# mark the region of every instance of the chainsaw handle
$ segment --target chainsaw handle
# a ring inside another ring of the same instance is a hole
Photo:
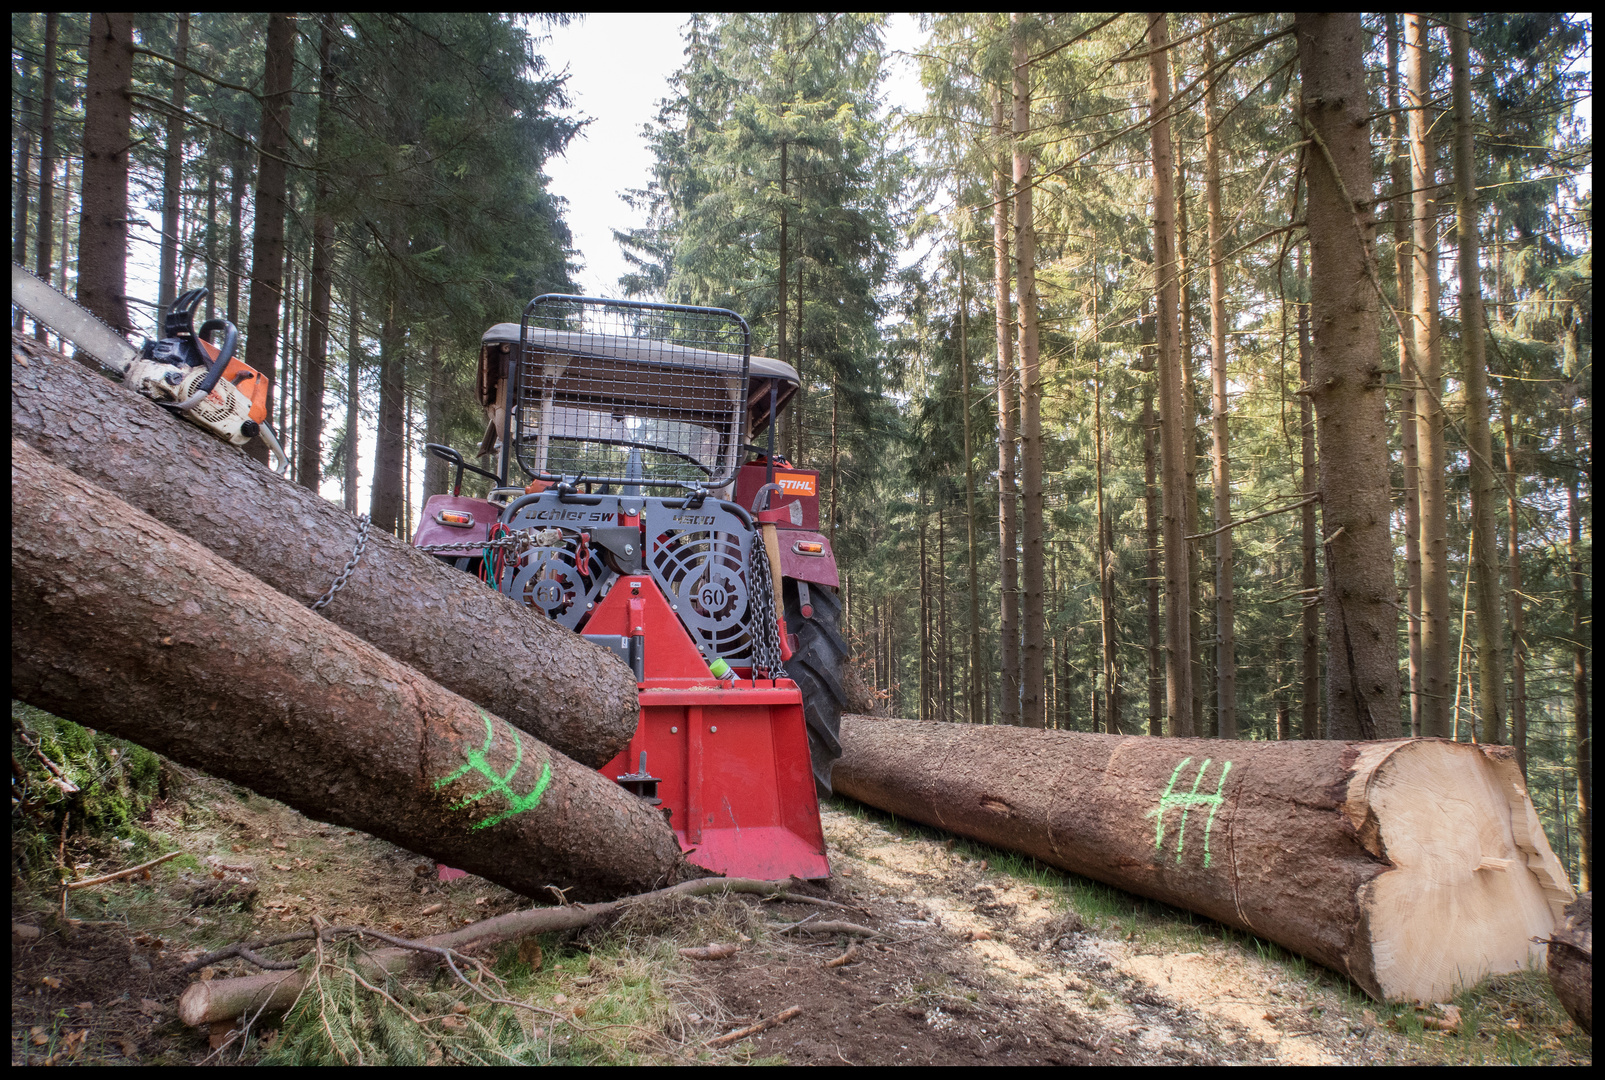
[[[199,339],[209,342],[206,336],[215,329],[223,329],[225,333],[223,344],[205,376],[196,386],[194,393],[185,401],[177,404],[175,408],[181,412],[194,408],[214,389],[235,353],[239,338],[239,332],[236,326],[227,320],[214,319],[203,323],[197,335]]]

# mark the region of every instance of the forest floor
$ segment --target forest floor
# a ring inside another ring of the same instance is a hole
[[[841,802],[823,815],[835,875],[824,893],[852,911],[736,897],[694,899],[637,911],[611,926],[502,947],[492,966],[511,995],[566,1019],[526,1013],[499,1023],[446,976],[412,979],[414,1007],[442,1013],[397,1037],[394,1020],[357,1022],[349,1051],[372,1060],[507,1060],[568,1063],[1133,1064],[1592,1063],[1592,1040],[1573,1030],[1538,972],[1495,978],[1457,998],[1459,1031],[1424,1031],[1420,1009],[1371,1003],[1346,981],[1271,945],[1170,908]],[[526,900],[474,876],[441,883],[431,862],[375,838],[316,822],[223,781],[197,776],[139,823],[151,844],[183,854],[140,879],[73,891],[70,934],[60,930],[57,893],[13,877],[12,1064],[337,1060],[341,1051],[307,1035],[315,1025],[267,1018],[219,1051],[173,1013],[189,980],[248,973],[240,959],[184,976],[186,961],[231,942],[304,928],[313,917],[419,936],[526,905]],[[66,846],[67,863],[86,876],[131,864],[129,841],[76,839]],[[827,969],[848,939],[779,933],[781,925],[840,918],[877,930],[848,963]],[[729,1046],[710,1048],[707,1041],[795,1006],[796,1018]],[[716,941],[741,945],[733,957],[705,963],[681,958],[678,949]],[[447,1000],[472,1002],[456,1009],[484,1038],[467,1039]]]

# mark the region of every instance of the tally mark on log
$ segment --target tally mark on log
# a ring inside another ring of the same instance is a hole
[[[1164,821],[1165,812],[1175,806],[1182,809],[1181,821],[1176,831],[1176,862],[1181,863],[1183,858],[1187,817],[1194,806],[1209,806],[1209,811],[1204,834],[1204,852],[1203,867],[1211,867],[1210,835],[1216,813],[1222,801],[1222,792],[1227,775],[1233,762],[1224,761],[1214,794],[1199,794],[1198,789],[1213,760],[1205,758],[1193,782],[1191,790],[1184,793],[1175,793],[1176,781],[1181,772],[1193,759],[1189,756],[1181,761],[1175,768],[1157,807],[1147,815],[1156,818],[1155,850],[1162,853],[1165,832]]]
[[[516,750],[513,766],[505,776],[499,775],[491,766],[486,756],[494,740],[494,728],[488,715],[481,711],[486,730],[486,741],[482,747],[468,751],[466,764],[451,774],[436,781],[433,787],[437,790],[461,778],[473,770],[490,781],[490,786],[470,796],[450,809],[457,810],[464,808],[493,792],[502,794],[509,804],[507,809],[472,826],[473,830],[486,828],[538,806],[551,780],[552,772],[550,762],[546,762],[539,778],[532,790],[521,796],[514,793],[509,783],[521,767],[523,752],[522,742],[516,730],[509,727],[514,737]]]

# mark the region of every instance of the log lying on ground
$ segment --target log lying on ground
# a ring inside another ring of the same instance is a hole
[[[1549,944],[1548,972],[1552,987],[1568,1014],[1581,1029],[1591,1034],[1592,1006],[1592,951],[1591,892],[1583,894],[1566,908],[1563,923],[1555,932]]]
[[[310,604],[322,596],[351,556],[357,523],[347,511],[284,478],[124,387],[13,334],[13,432],[54,462],[103,487],[296,600]],[[599,768],[626,746],[639,721],[634,676],[613,655],[389,535],[371,531],[363,559],[347,584],[320,614],[581,763]]]
[[[843,755],[832,773],[835,790],[872,806],[1011,850],[1258,935],[1344,974],[1378,1000],[1438,1000],[1490,973],[1517,970],[1543,955],[1531,938],[1547,938],[1573,893],[1543,834],[1509,752],[1435,740],[1372,742],[1254,742],[1130,737],[844,716]]]
[[[418,939],[418,944],[460,951],[469,950],[530,935],[576,929],[596,924],[631,905],[672,897],[741,893],[788,897],[787,882],[711,878],[685,882],[660,890],[607,903],[571,905],[514,912],[478,922],[458,930]],[[231,1020],[247,1012],[281,1013],[289,1009],[307,982],[310,974],[305,968],[191,983],[180,998],[178,1014],[182,1021],[193,1026]],[[359,970],[371,979],[399,973],[428,956],[406,949],[393,947],[376,950],[357,960]]]
[[[574,762],[298,604],[191,540],[12,440],[12,695],[57,715],[122,737],[286,803],[316,819],[360,829],[532,896],[551,885],[572,889],[575,899],[608,898],[672,882],[685,873],[677,841],[662,815],[594,770]]]

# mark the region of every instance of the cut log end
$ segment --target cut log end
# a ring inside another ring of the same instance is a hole
[[[1452,989],[1469,985],[1490,974],[1519,971],[1543,959],[1541,941],[1550,935],[1571,895],[1561,867],[1539,831],[1518,772],[1504,767],[1501,759],[1452,742],[1417,740],[1366,745],[1355,765],[1345,810],[1349,817],[1376,822],[1376,835],[1361,840],[1391,867],[1361,889],[1360,905],[1375,994],[1385,1000],[1442,1000]],[[1364,981],[1363,961],[1354,976]]]

